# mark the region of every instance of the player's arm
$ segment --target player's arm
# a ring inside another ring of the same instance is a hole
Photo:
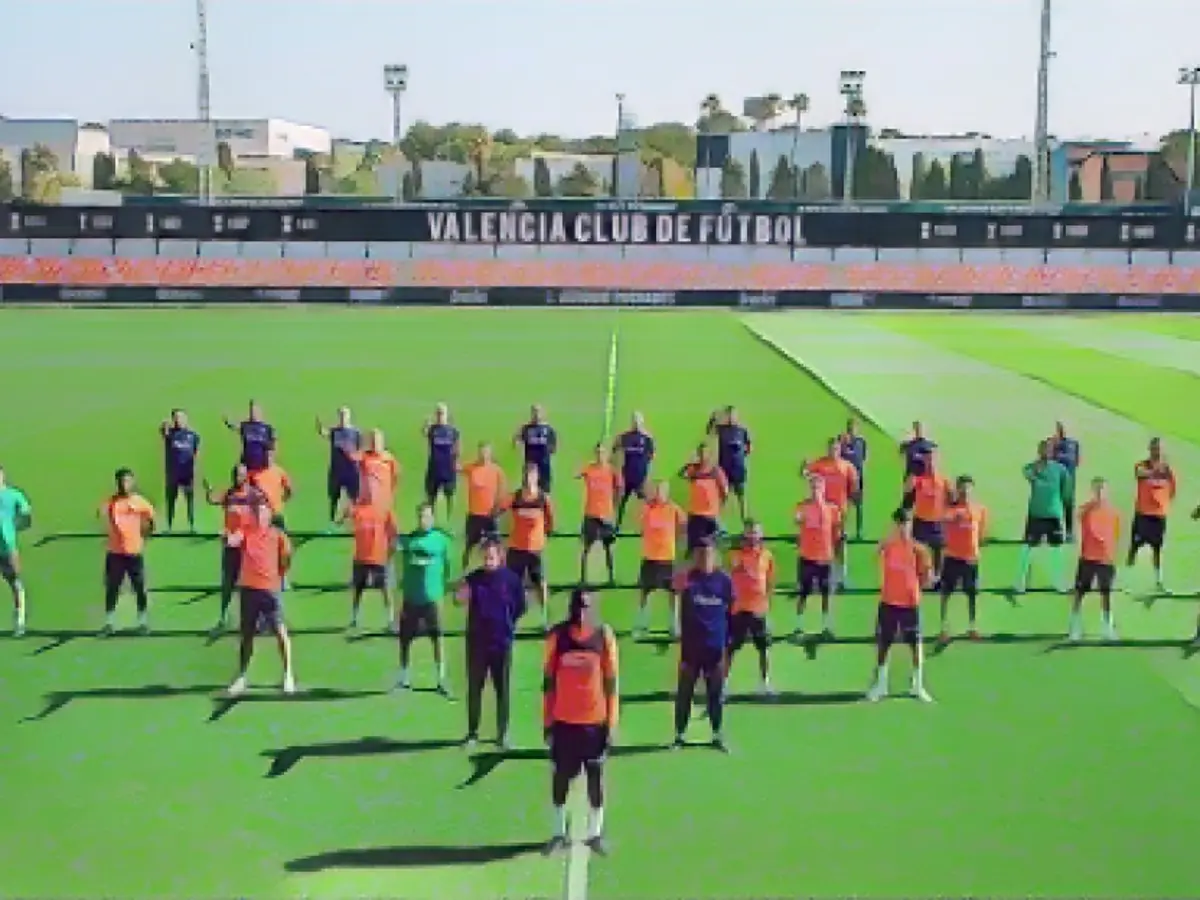
[[[768,600],[772,599],[776,591],[777,579],[777,574],[775,560],[773,554],[768,553],[767,558],[766,587],[766,591]]]
[[[745,440],[745,454],[748,456],[752,454],[753,444],[750,433],[747,430],[743,429]]]
[[[524,444],[526,426],[522,425],[514,432],[512,443],[513,447],[522,447]]]
[[[470,596],[470,585],[467,579],[463,578],[459,583],[455,592],[454,597],[456,605],[461,606],[465,605],[469,602]]]
[[[289,475],[285,472],[281,472],[281,485],[283,498],[285,502],[290,501],[293,494],[293,484]]]
[[[902,501],[903,509],[910,510],[915,506],[916,492],[916,477],[910,475],[905,478]]]
[[[705,434],[711,437],[717,433],[719,427],[721,410],[716,410],[711,413],[706,423],[705,430]]]
[[[716,471],[716,481],[721,502],[724,503],[729,495],[729,483],[724,471],[718,467]]]
[[[222,418],[223,423],[228,430],[236,432],[240,430],[240,424],[233,421],[225,414]]]
[[[930,553],[922,546],[918,546],[916,549],[918,576],[923,590],[929,590],[933,587],[934,581],[934,570]]]
[[[26,495],[22,492],[17,492],[15,505],[16,525],[18,531],[23,531],[29,529],[33,523],[33,509],[31,504]]]
[[[558,436],[556,431],[553,427],[547,426],[547,450],[550,455],[556,454],[558,449]]]
[[[547,536],[553,535],[555,527],[555,514],[553,502],[549,496],[545,496],[544,515],[545,520],[544,525]]]
[[[614,497],[619,497],[624,488],[624,481],[623,476],[619,470],[613,469],[613,478],[612,489]]]
[[[149,536],[153,534],[155,529],[155,509],[147,502],[139,511],[142,522],[141,528],[144,536]]]
[[[619,721],[620,708],[619,693],[619,653],[615,633],[606,624],[603,628],[604,634],[604,650],[601,662],[601,667],[606,705],[606,725],[608,732],[608,743],[612,744]]]
[[[1166,471],[1169,489],[1169,498],[1174,499],[1177,492],[1177,482],[1173,468],[1168,463]]]
[[[398,525],[394,513],[389,510],[385,523],[385,533],[389,546],[397,548],[399,539]]]
[[[1023,476],[1028,482],[1033,483],[1037,478],[1041,468],[1041,463],[1039,461],[1029,463],[1022,467],[1022,472]]]
[[[694,462],[690,461],[681,466],[676,476],[687,480],[691,480]]]
[[[225,499],[224,492],[216,492],[208,479],[206,477],[202,482],[202,487],[206,501],[209,505],[220,506],[224,504]]]
[[[551,633],[546,639],[544,646],[543,677],[542,689],[543,697],[543,730],[544,736],[548,741],[553,723],[553,713],[556,690],[556,677],[558,662],[558,637],[557,633]]]
[[[345,524],[350,520],[353,510],[353,503],[347,498],[343,498],[340,504],[335,524],[341,526]]]
[[[980,542],[984,543],[988,541],[990,536],[990,518],[986,508],[981,508],[980,513],[980,522],[979,526],[980,538]]]
[[[284,576],[290,571],[293,553],[292,545],[290,540],[283,532],[279,532],[279,543],[278,548],[279,552],[280,572]]]
[[[328,438],[330,435],[330,429],[323,424],[319,416],[317,416],[315,420],[316,432],[320,438]]]
[[[1151,478],[1154,473],[1154,469],[1152,465],[1145,462],[1139,462],[1135,467],[1135,478],[1138,480],[1145,480]]]

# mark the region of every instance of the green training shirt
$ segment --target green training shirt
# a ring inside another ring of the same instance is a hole
[[[1068,496],[1071,486],[1070,474],[1064,466],[1052,460],[1026,464],[1023,472],[1031,488],[1028,512],[1029,518],[1049,518],[1062,519],[1065,514],[1064,500]]]
[[[32,510],[31,505],[23,492],[13,486],[0,487],[0,553],[7,554],[17,549],[17,532],[26,524],[25,520],[31,515]]]
[[[414,531],[401,537],[399,542],[402,555],[402,591],[404,603],[410,605],[424,605],[441,601],[446,593],[449,564],[450,539],[446,533],[438,529],[426,531]]]

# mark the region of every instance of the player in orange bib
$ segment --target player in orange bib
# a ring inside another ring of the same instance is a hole
[[[265,495],[250,484],[248,471],[244,463],[238,463],[232,470],[230,487],[222,491],[215,491],[206,479],[203,484],[206,498],[209,504],[222,507],[223,515],[221,569],[220,610],[218,621],[212,630],[213,637],[224,633],[228,623],[228,613],[237,585],[241,562],[241,548],[229,544],[230,536],[240,531],[254,516],[254,503],[266,502]]]
[[[930,551],[913,538],[909,511],[902,508],[894,511],[892,532],[881,542],[878,552],[882,571],[881,591],[876,630],[877,666],[874,683],[865,695],[868,701],[876,702],[888,694],[887,662],[890,650],[898,637],[911,647],[913,661],[913,670],[910,693],[925,703],[933,700],[924,687],[923,666],[924,660],[920,624],[920,605],[923,589],[931,587],[933,570]]]
[[[733,588],[733,601],[730,624],[730,639],[724,684],[728,686],[728,671],[737,652],[750,640],[758,653],[760,678],[759,693],[773,697],[775,692],[771,684],[769,657],[770,634],[768,624],[770,602],[776,588],[776,568],[773,554],[765,547],[763,527],[752,520],[747,522],[740,546],[730,552],[729,565]]]
[[[674,590],[674,567],[677,554],[677,543],[686,526],[687,518],[682,509],[669,499],[669,484],[660,480],[640,510],[642,556],[639,574],[639,605],[634,628],[634,637],[644,637],[649,625],[649,596],[656,591],[667,591],[671,599],[671,636],[677,639],[679,631],[678,598]]]
[[[355,501],[343,512],[339,524],[351,524],[354,545],[353,552],[351,588],[352,609],[348,630],[355,631],[359,626],[359,615],[363,595],[367,589],[379,590],[384,602],[386,627],[395,634],[397,627],[393,594],[392,561],[399,531],[398,524],[394,511],[375,502],[372,482],[363,481]]]
[[[925,456],[924,466],[921,472],[908,476],[905,483],[905,504],[912,514],[911,529],[913,538],[931,552],[935,580],[940,572],[945,544],[944,521],[947,505],[952,492],[950,481],[941,473],[937,451],[931,449]]]
[[[831,570],[832,590],[837,592],[848,585],[848,564],[843,522],[850,503],[858,494],[860,487],[858,471],[852,463],[842,457],[842,441],[838,438],[831,438],[828,443],[826,455],[810,463],[802,462],[802,473],[806,476],[818,476],[823,480],[825,500],[837,508],[841,522],[837,531]]]
[[[554,834],[546,849],[547,855],[566,848],[568,842],[566,804],[571,782],[582,772],[586,778],[589,807],[585,841],[590,850],[604,856],[604,764],[618,724],[619,709],[617,640],[613,631],[598,620],[596,595],[580,586],[571,593],[568,619],[552,629],[545,644],[543,695],[543,726],[553,766],[551,795],[554,812]]]
[[[1148,458],[1138,463],[1135,468],[1136,490],[1136,504],[1127,563],[1131,568],[1134,564],[1139,550],[1145,545],[1151,548],[1157,590],[1161,593],[1167,593],[1164,586],[1162,554],[1170,508],[1177,492],[1177,485],[1175,473],[1162,451],[1161,438],[1153,438],[1149,445]]]
[[[264,468],[250,471],[249,476],[250,484],[264,495],[270,507],[277,526],[286,530],[285,509],[293,494],[293,484],[289,475],[278,463],[275,450],[271,449],[266,452],[266,464]]]
[[[980,635],[977,629],[977,603],[980,549],[987,532],[988,514],[984,507],[974,502],[972,496],[974,484],[972,477],[963,475],[959,477],[943,517],[943,526],[945,541],[945,554],[939,579],[941,599],[941,627],[938,642],[944,646],[950,642],[951,634],[948,619],[949,601],[954,592],[961,589],[967,598],[968,612],[968,638],[979,641]]]
[[[809,497],[797,505],[794,518],[798,529],[797,538],[798,561],[797,566],[797,626],[792,636],[793,642],[803,641],[803,617],[809,597],[815,589],[821,594],[823,636],[830,639],[833,635],[833,619],[831,607],[832,570],[843,528],[843,512],[837,505],[828,501],[826,494],[826,482],[822,477],[813,475],[808,477]]]
[[[365,450],[351,453],[350,458],[358,466],[360,490],[369,490],[375,504],[380,507],[390,509],[394,507],[400,479],[400,466],[394,455],[387,450],[384,432],[377,428],[368,433]]]
[[[505,565],[520,577],[523,584],[532,586],[537,592],[542,611],[543,630],[549,630],[549,588],[544,571],[543,554],[548,538],[554,528],[554,509],[549,495],[542,491],[538,466],[532,464],[526,467],[522,487],[502,501],[501,509],[512,517]]]
[[[623,484],[621,475],[611,463],[608,448],[602,444],[596,444],[593,461],[581,469],[578,478],[583,481],[585,490],[584,503],[584,517],[581,530],[580,584],[588,584],[587,563],[591,549],[598,543],[602,544],[604,550],[609,586],[615,585],[615,570],[613,548],[616,538],[615,518],[617,499],[621,495]]]
[[[697,449],[694,459],[680,469],[680,476],[689,482],[688,520],[686,528],[688,552],[692,552],[695,548],[715,541],[720,533],[719,516],[730,491],[728,479],[723,469],[714,462],[708,445],[702,443]]]
[[[471,553],[482,545],[487,538],[498,536],[497,517],[503,495],[507,492],[506,477],[501,467],[494,461],[492,444],[485,442],[480,442],[476,460],[460,466],[459,472],[466,482],[468,507],[465,527],[461,566],[465,572],[469,567]]]
[[[1111,601],[1115,578],[1115,566],[1120,529],[1119,514],[1108,498],[1106,481],[1102,478],[1092,480],[1092,497],[1079,511],[1080,555],[1076,573],[1074,597],[1070,619],[1068,637],[1070,641],[1077,642],[1083,638],[1082,603],[1087,593],[1096,589],[1101,597],[1104,639],[1111,642],[1117,639]]]
[[[104,577],[105,597],[105,623],[101,634],[113,634],[116,607],[122,585],[127,578],[136,596],[139,631],[144,634],[149,631],[148,610],[148,596],[146,586],[144,552],[146,537],[153,533],[155,521],[155,511],[149,502],[136,491],[136,484],[133,472],[127,468],[122,468],[115,473],[116,491],[101,507],[99,513],[107,527],[107,548]]]

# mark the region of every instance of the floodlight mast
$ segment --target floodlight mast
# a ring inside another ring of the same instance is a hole
[[[212,200],[212,158],[215,153],[215,137],[211,118],[210,81],[207,46],[208,40],[207,13],[207,0],[196,0],[197,35],[194,47],[197,59],[197,113],[203,134],[199,149],[197,162],[198,174],[198,196],[201,204],[210,204]]]
[[[620,191],[621,173],[621,160],[623,148],[623,138],[625,130],[625,103],[626,95],[622,93],[615,93],[617,108],[617,118],[615,138],[615,161],[613,167],[613,182],[612,191],[614,199],[619,200],[622,196]]]
[[[393,110],[392,134],[398,161],[402,140],[402,99],[407,88],[409,75],[408,66],[404,64],[389,64],[384,67],[384,75],[385,89],[392,100]],[[397,165],[394,197],[398,202],[403,199],[402,178],[401,167]]]
[[[1200,85],[1200,66],[1180,68],[1178,83],[1189,88],[1189,110],[1187,168],[1185,183],[1184,207],[1185,215],[1190,216],[1193,209],[1193,197],[1196,187],[1195,181],[1197,158],[1197,90]]]
[[[847,205],[852,202],[855,188],[854,171],[857,156],[856,135],[865,113],[864,87],[866,72],[862,70],[842,70],[839,77],[839,93],[844,99],[847,131],[845,161],[842,180],[842,202]]]
[[[1032,200],[1034,204],[1049,203],[1051,191],[1050,176],[1049,119],[1049,67],[1054,55],[1052,48],[1052,0],[1042,0],[1040,31],[1039,63],[1037,81],[1037,105],[1035,125],[1035,162],[1033,175]]]

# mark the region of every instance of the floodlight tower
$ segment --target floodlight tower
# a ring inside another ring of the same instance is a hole
[[[852,202],[854,191],[854,171],[857,154],[856,139],[858,128],[866,114],[864,95],[865,71],[859,70],[842,70],[839,77],[839,92],[845,101],[846,129],[846,156],[842,182],[842,200],[847,204]]]
[[[612,191],[614,199],[621,199],[620,186],[621,164],[625,130],[625,104],[626,94],[616,92],[617,116],[615,139],[615,150],[613,170],[613,182]]]
[[[402,139],[402,99],[408,85],[408,66],[403,64],[389,64],[384,67],[385,89],[391,98],[393,106],[393,143],[397,151],[400,151]],[[402,179],[399,165],[397,166],[395,192],[395,200],[402,200]]]
[[[1196,187],[1195,181],[1197,157],[1197,89],[1200,85],[1200,66],[1180,68],[1178,83],[1189,88],[1189,114],[1188,137],[1187,170],[1185,181],[1186,189],[1184,200],[1184,214],[1190,216],[1192,211],[1192,197]]]
[[[1049,202],[1050,196],[1049,102],[1049,67],[1054,55],[1051,45],[1052,0],[1042,0],[1040,31],[1039,63],[1037,81],[1037,106],[1035,126],[1035,163],[1033,177],[1032,201],[1036,204]]]
[[[194,46],[197,59],[197,113],[203,132],[197,160],[199,181],[198,188],[199,201],[203,204],[210,204],[212,197],[212,168],[215,149],[210,100],[210,80],[207,47],[208,32],[207,19],[207,0],[196,0],[197,37]]]

